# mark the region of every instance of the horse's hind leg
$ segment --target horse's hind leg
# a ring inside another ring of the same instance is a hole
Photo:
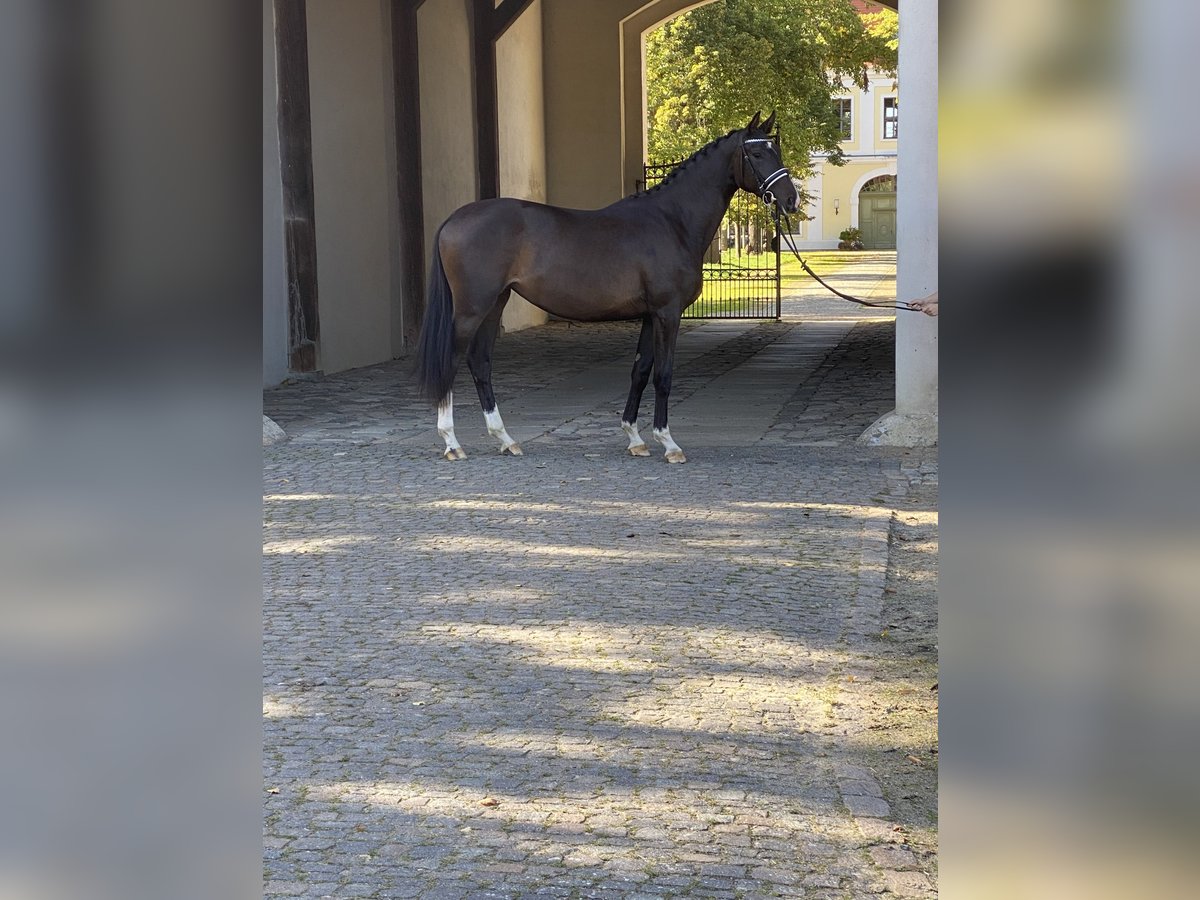
[[[438,407],[437,430],[445,443],[444,458],[448,460],[461,460],[466,458],[466,454],[455,436],[453,413],[453,391],[449,391]],[[480,326],[480,317],[455,316],[455,329],[454,368],[457,369],[457,361],[462,358]]]
[[[460,460],[466,458],[466,454],[457,440],[454,430],[453,413],[453,391],[450,391],[438,407],[437,431],[443,439],[446,448],[442,456],[448,460]]]
[[[653,345],[653,328],[650,318],[646,317],[643,321],[637,352],[631,377],[631,386],[620,427],[629,439],[628,452],[634,456],[650,456],[649,449],[640,435],[637,423],[639,408],[643,393],[648,383],[654,360]]]
[[[507,452],[518,457],[523,454],[521,447],[507,432],[497,405],[491,381],[491,358],[503,311],[509,296],[507,290],[492,311],[480,326],[474,337],[467,355],[468,366],[474,380],[489,433],[500,441],[502,454]]]

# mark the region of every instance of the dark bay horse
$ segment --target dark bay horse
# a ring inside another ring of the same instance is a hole
[[[438,432],[445,441],[445,459],[465,459],[453,428],[452,385],[464,357],[475,383],[489,432],[501,442],[501,452],[523,453],[504,426],[491,385],[491,358],[503,311],[512,290],[552,315],[576,321],[643,320],[622,427],[629,440],[628,452],[636,457],[650,455],[637,427],[639,402],[653,370],[655,393],[653,435],[663,445],[667,462],[684,463],[687,457],[671,437],[667,415],[674,352],[682,311],[701,295],[703,258],[735,192],[741,188],[790,213],[798,209],[800,199],[770,135],[776,115],[762,123],[757,113],[748,124],[704,146],[655,187],[598,210],[565,209],[517,199],[488,199],[462,206],[443,223],[435,240],[425,316],[419,343],[416,375],[422,392],[438,405]]]

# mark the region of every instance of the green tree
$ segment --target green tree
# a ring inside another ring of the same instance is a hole
[[[681,15],[647,35],[646,50],[648,118],[648,149],[651,160],[683,159],[700,146],[733,129],[743,127],[756,111],[776,110],[785,158],[794,175],[801,177],[809,170],[809,153],[825,153],[834,164],[842,164],[839,124],[831,100],[847,84],[864,84],[868,65],[893,74],[896,68],[896,15],[889,10],[862,18],[846,0],[721,0]]]

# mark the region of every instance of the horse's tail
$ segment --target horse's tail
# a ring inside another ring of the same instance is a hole
[[[440,257],[440,228],[435,238],[427,295],[427,303],[417,350],[416,377],[421,395],[439,405],[451,390],[456,370],[454,357],[455,333],[452,292]]]

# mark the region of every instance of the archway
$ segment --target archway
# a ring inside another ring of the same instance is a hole
[[[883,176],[895,177],[897,173],[896,162],[892,160],[882,166],[868,170],[855,182],[850,193],[850,224],[855,227],[860,227],[860,192],[865,185]]]
[[[622,186],[624,194],[632,193],[643,176],[643,164],[646,158],[646,89],[645,36],[656,28],[686,12],[713,3],[717,0],[658,0],[647,4],[621,21],[622,123]]]

